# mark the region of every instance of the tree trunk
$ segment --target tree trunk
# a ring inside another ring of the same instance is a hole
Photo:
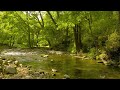
[[[42,28],[44,28],[44,23],[42,15],[40,11],[39,12],[42,22]]]
[[[37,40],[36,41],[36,45],[38,48],[38,44],[39,40],[38,41],[39,35],[39,31],[36,35]]]
[[[29,48],[31,48],[31,44],[30,37],[30,28],[28,26],[28,44]]]
[[[51,47],[51,43],[49,39],[47,39],[47,41],[49,45],[49,47]]]
[[[11,45],[13,48],[13,46],[15,42],[15,36],[13,36]]]
[[[74,31],[74,35],[76,48],[76,53],[79,53],[80,52],[80,48],[81,50],[82,48],[81,35],[81,26],[79,24],[75,24]]]
[[[59,11],[55,11],[57,12],[57,18],[59,18],[60,14],[59,16]]]
[[[82,32],[80,22],[78,25],[78,36],[79,48],[82,49]]]
[[[11,47],[12,40],[12,36],[10,36],[9,41],[9,46]]]
[[[30,31],[29,22],[28,25],[28,47],[31,48],[31,44],[30,37]],[[26,12],[27,18],[28,22],[29,20],[29,16],[27,15],[29,15],[28,11]]]
[[[31,47],[32,49],[34,46],[34,33],[32,31],[32,36]]]
[[[89,25],[89,28],[91,35],[94,39],[93,44],[94,42],[94,46],[96,51],[95,52],[95,56],[98,55],[98,35],[97,37],[94,33],[93,35],[92,28],[92,15],[90,13],[88,21]]]

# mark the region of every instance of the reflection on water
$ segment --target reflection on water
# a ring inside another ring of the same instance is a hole
[[[7,56],[11,55],[14,56],[17,60],[21,61],[24,65],[30,65],[35,69],[41,69],[45,70],[49,72],[52,72],[52,69],[56,69],[57,70],[56,74],[57,75],[52,78],[63,78],[65,74],[66,75],[69,75],[71,79],[120,79],[120,69],[118,68],[106,66],[101,63],[97,63],[96,61],[92,60],[82,60],[78,58],[73,57],[69,55],[50,54],[47,58],[44,58],[34,52],[26,52],[28,53],[22,52],[7,52],[3,54]]]
[[[58,70],[59,73],[60,71],[61,75],[66,74],[70,76],[71,78],[76,79],[82,78],[85,79],[101,79],[99,78],[103,79],[105,78],[110,79],[114,78],[115,79],[120,78],[120,69],[113,67],[109,67],[97,62],[93,60],[83,60],[76,58],[70,57],[72,56],[65,55],[59,56],[61,55],[53,55],[49,56],[48,60],[44,61],[46,62],[46,66],[50,68],[54,68]],[[51,59],[53,59],[53,60],[51,63]]]

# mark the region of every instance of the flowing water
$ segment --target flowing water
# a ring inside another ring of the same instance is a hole
[[[120,69],[118,68],[113,67],[109,66],[106,66],[101,63],[98,63],[94,60],[83,60],[72,56],[67,54],[57,55],[59,54],[48,54],[48,57],[41,57],[41,53],[30,52],[28,53],[27,51],[27,53],[23,51],[24,52],[17,52],[19,51],[15,52],[14,51],[10,52],[6,52],[2,55],[5,56],[13,56],[22,63],[24,64],[22,65],[31,65],[34,70],[38,70],[41,69],[46,71],[52,73],[52,69],[56,69],[57,70],[56,75],[56,76],[51,77],[57,79],[61,79],[63,78],[65,74],[69,75],[71,79],[120,79]]]

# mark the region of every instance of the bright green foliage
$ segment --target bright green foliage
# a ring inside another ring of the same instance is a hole
[[[120,37],[116,31],[115,32],[111,34],[108,36],[108,40],[106,42],[106,48],[110,51],[117,51],[120,46]]]
[[[46,46],[52,49],[68,51],[72,53],[78,52],[82,50],[84,52],[89,53],[91,57],[96,57],[94,56],[98,55],[98,50],[107,50],[107,52],[112,51],[119,49],[120,45],[120,38],[119,27],[120,19],[119,21],[120,16],[118,12],[119,11],[1,11],[0,14],[0,45],[5,45],[11,47],[29,48],[40,47],[46,47]]]

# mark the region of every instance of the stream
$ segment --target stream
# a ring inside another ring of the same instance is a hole
[[[52,73],[51,69],[55,69],[57,70],[56,75],[51,78],[56,79],[61,79],[65,76],[63,75],[69,75],[71,79],[120,79],[120,69],[110,66],[106,66],[101,63],[98,63],[94,60],[88,60],[80,59],[68,54],[61,54],[49,53],[46,51],[42,51],[38,49],[33,50],[29,50],[23,49],[25,50],[11,49],[7,49],[3,51],[2,51],[0,55],[0,56],[9,57],[14,57],[24,65],[31,65],[34,70],[38,70],[41,69]],[[43,57],[40,55],[46,55],[47,53],[48,57]]]

